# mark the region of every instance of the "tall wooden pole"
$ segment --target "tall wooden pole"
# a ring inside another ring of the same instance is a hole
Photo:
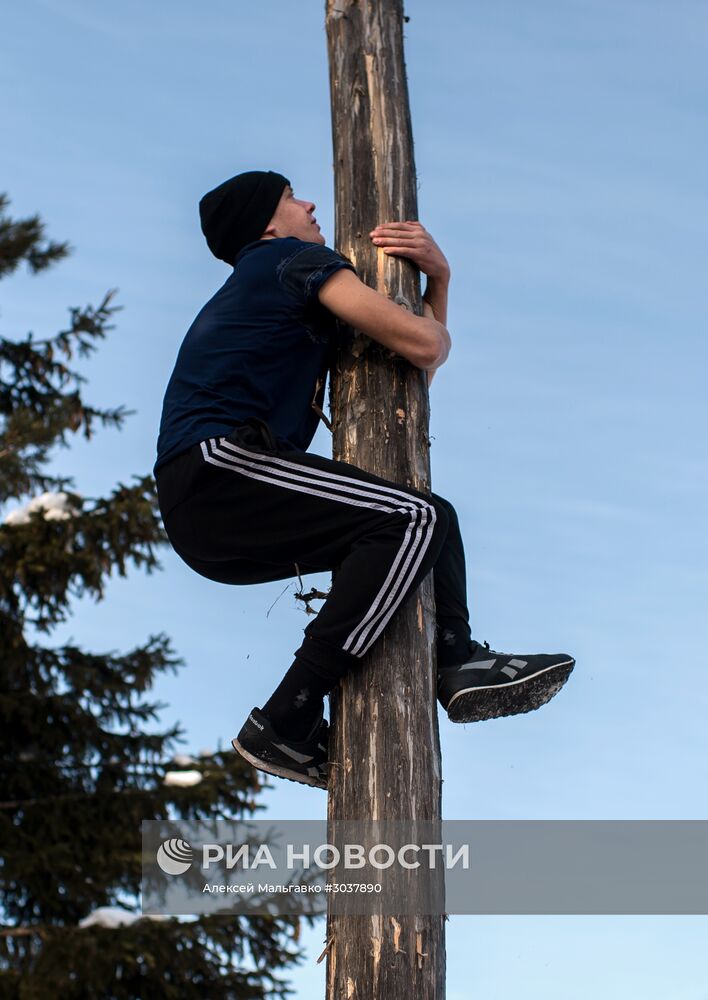
[[[367,234],[380,222],[417,219],[416,181],[408,93],[404,61],[402,0],[326,0],[326,25],[329,57],[335,174],[336,247],[353,262],[361,279],[419,315],[422,309],[417,268],[376,250]],[[401,610],[357,671],[351,672],[330,700],[333,724],[328,819],[331,827],[336,820],[439,820],[441,813],[441,766],[434,677],[435,659],[434,600],[431,574]],[[332,381],[334,456],[396,482],[427,491],[430,481],[427,384],[424,373],[352,330],[338,356]],[[444,916],[428,915],[339,916],[329,912],[327,926],[327,1000],[443,1000],[445,992]]]

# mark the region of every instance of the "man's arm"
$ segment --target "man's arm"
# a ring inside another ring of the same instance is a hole
[[[319,301],[331,312],[345,322],[408,360],[417,367],[427,370],[438,367],[446,360],[449,349],[450,339],[446,329],[433,315],[417,316],[363,283],[352,271],[342,269],[333,274],[321,288],[318,294]]]
[[[369,235],[375,245],[388,254],[408,257],[427,277],[426,287],[423,297],[423,315],[429,318],[433,318],[446,327],[447,318],[448,289],[450,278],[450,268],[446,258],[432,237],[419,222],[415,221],[386,223],[376,227]],[[432,381],[435,371],[440,364],[428,367],[428,386]],[[446,358],[452,344],[446,328],[447,345]]]

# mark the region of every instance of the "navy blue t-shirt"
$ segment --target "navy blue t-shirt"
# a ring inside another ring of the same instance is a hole
[[[319,418],[311,404],[317,390],[317,404],[321,408],[336,320],[319,302],[316,294],[328,278],[341,268],[355,269],[343,256],[323,245],[288,237],[255,241],[247,245],[236,258],[233,273],[198,314],[182,342],[164,398],[154,470],[204,438],[228,434],[238,421],[255,416],[267,422],[275,437],[299,450],[306,450],[314,436]]]

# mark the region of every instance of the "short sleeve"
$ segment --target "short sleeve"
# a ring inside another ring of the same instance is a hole
[[[303,305],[308,305],[317,299],[319,291],[329,277],[338,271],[345,268],[355,272],[355,268],[345,257],[324,245],[309,243],[305,243],[280,262],[277,269],[278,279],[287,292]]]

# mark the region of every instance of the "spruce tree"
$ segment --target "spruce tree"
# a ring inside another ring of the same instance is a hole
[[[83,595],[102,600],[108,578],[134,567],[150,572],[159,567],[155,551],[165,543],[152,476],[135,476],[130,484],[119,483],[107,497],[82,498],[72,480],[46,471],[54,450],[79,432],[90,440],[97,426],[120,428],[129,413],[123,408],[96,408],[83,399],[83,377],[71,367],[72,359],[89,356],[109,330],[116,308],[110,292],[97,307],[72,308],[66,330],[42,340],[30,334],[0,341],[0,758],[0,887],[0,996],[30,1000],[242,998],[281,997],[288,993],[282,971],[298,959],[298,919],[291,917],[204,917],[192,920],[138,920],[142,819],[243,818],[253,814],[260,785],[258,773],[231,751],[201,757],[188,765],[202,776],[191,788],[164,783],[165,773],[180,766],[173,753],[183,731],[159,722],[163,708],[148,695],[156,676],[181,664],[164,633],[157,633],[129,652],[88,652],[75,644],[51,646],[50,632],[69,617],[72,600]],[[24,263],[35,275],[66,256],[69,245],[46,240],[40,217],[12,220],[6,197],[0,197],[0,277],[6,277]]]

